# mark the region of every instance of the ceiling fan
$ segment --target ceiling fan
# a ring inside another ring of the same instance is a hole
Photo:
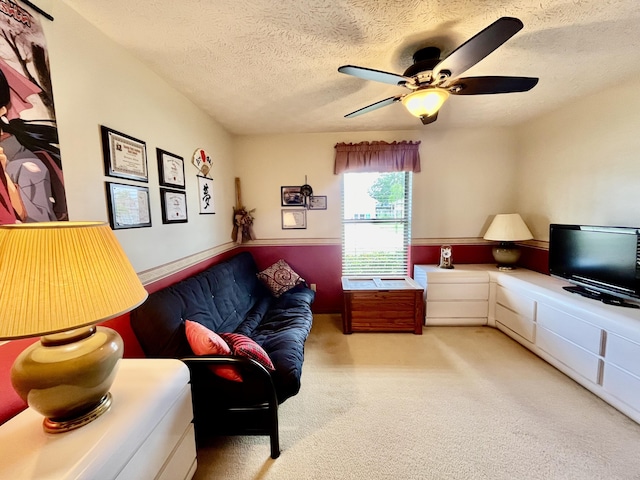
[[[367,80],[376,81],[406,87],[412,92],[387,98],[347,114],[344,118],[351,118],[377,109],[401,101],[411,114],[421,119],[422,123],[426,125],[435,122],[440,108],[450,95],[472,95],[523,92],[531,89],[538,83],[538,78],[502,76],[489,76],[458,78],[461,74],[480,61],[508,40],[523,28],[523,24],[518,18],[502,17],[458,47],[444,59],[440,59],[440,49],[436,47],[428,47],[418,50],[413,56],[414,63],[401,75],[352,65],[338,67],[339,72]]]

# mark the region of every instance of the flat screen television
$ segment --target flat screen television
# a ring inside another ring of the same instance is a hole
[[[567,288],[567,290],[608,303],[617,304],[625,304],[616,299],[624,298],[636,300],[640,299],[640,228],[581,225],[551,224],[549,246],[549,271],[552,276],[564,279],[577,286],[577,288]]]

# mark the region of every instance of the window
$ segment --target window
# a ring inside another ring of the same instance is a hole
[[[408,267],[408,250],[410,238],[411,214],[411,192],[412,172],[391,172],[389,173],[344,173],[343,178],[343,224],[342,245],[343,275],[407,275]]]

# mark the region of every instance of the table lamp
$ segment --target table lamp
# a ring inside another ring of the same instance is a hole
[[[115,377],[117,365],[123,354],[123,342],[117,331],[94,324],[126,313],[142,303],[147,298],[147,293],[108,224],[101,222],[43,222],[0,226],[0,339],[12,339],[41,336],[40,340],[23,351],[16,360],[10,373],[14,389],[32,408],[45,416],[43,423],[45,432],[57,433],[73,430],[90,422],[108,410],[112,402],[109,390]]]
[[[493,248],[492,252],[499,270],[512,270],[519,259],[521,254],[520,250],[514,242],[528,240],[534,238],[519,214],[500,214],[496,215],[485,234],[483,239],[501,242]]]

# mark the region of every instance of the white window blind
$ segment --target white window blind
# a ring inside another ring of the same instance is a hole
[[[342,239],[342,251],[343,275],[407,275],[408,267],[408,252],[411,235],[411,202],[412,172],[390,172],[388,173],[343,173],[342,216],[343,220]]]

